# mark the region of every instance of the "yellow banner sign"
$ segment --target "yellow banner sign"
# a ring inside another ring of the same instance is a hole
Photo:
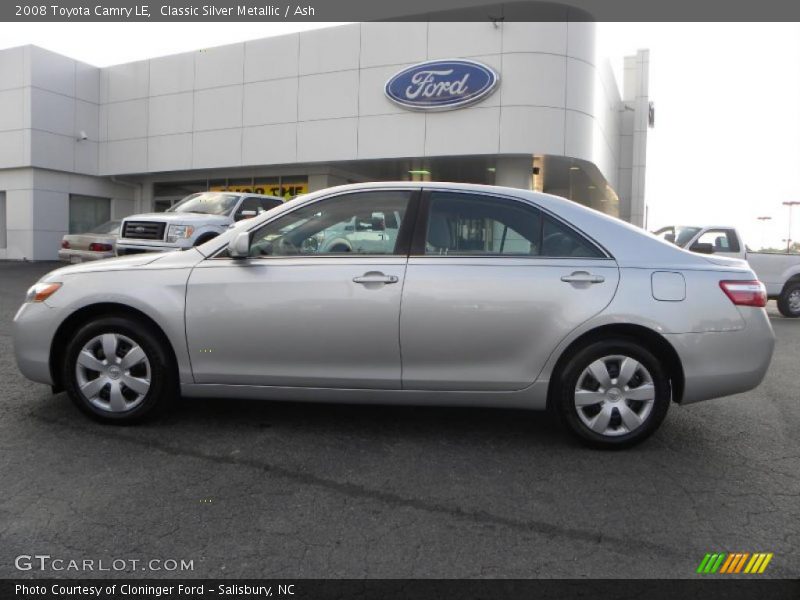
[[[283,197],[286,200],[298,195],[308,193],[308,186],[307,182],[298,182],[294,183],[288,183],[280,185],[271,183],[265,184],[245,185],[211,186],[209,191],[229,191],[241,193],[251,193]]]

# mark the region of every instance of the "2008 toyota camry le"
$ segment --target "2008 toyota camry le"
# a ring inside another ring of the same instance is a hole
[[[775,339],[765,309],[766,291],[745,262],[690,253],[617,219],[554,196],[516,189],[462,184],[405,182],[356,184],[311,193],[236,225],[205,244],[182,252],[137,255],[57,269],[31,287],[13,322],[17,364],[27,378],[65,391],[80,409],[98,420],[121,423],[142,420],[176,396],[314,401],[391,403],[552,409],[573,434],[595,446],[618,447],[641,441],[658,428],[672,402],[682,405],[750,390],[762,381],[771,359]]]

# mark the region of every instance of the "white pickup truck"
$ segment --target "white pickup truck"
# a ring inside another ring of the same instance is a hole
[[[223,232],[234,222],[255,216],[282,204],[283,198],[247,193],[210,191],[193,194],[183,199],[165,212],[139,214],[126,217],[122,222],[120,235],[116,244],[116,252],[117,256],[146,252],[160,252],[174,250],[183,250],[202,244]]]
[[[735,228],[726,226],[668,226],[653,232],[656,236],[690,251],[746,260],[758,277],[765,285],[769,297],[777,300],[778,308],[782,315],[793,318],[800,317],[800,254],[763,252],[753,252],[749,250]]]

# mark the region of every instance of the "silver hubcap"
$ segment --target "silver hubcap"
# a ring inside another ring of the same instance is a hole
[[[594,361],[579,376],[574,395],[574,401],[577,413],[582,422],[594,432],[607,436],[617,436],[629,433],[639,428],[647,419],[653,407],[655,399],[655,389],[651,375],[643,365],[631,357],[620,355],[610,355]]]
[[[792,313],[796,313],[800,312],[800,290],[795,290],[788,296],[788,304],[789,308]]]
[[[124,335],[113,333],[107,333],[95,337],[86,343],[78,355],[75,371],[76,379],[81,393],[94,406],[107,412],[123,412],[133,409],[143,401],[151,385],[151,372],[149,360],[140,346]]]

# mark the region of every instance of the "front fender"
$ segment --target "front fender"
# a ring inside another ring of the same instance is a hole
[[[145,314],[160,328],[172,346],[178,365],[180,381],[184,383],[193,382],[186,339],[184,319],[186,286],[191,269],[187,268],[151,269],[132,271],[128,270],[93,272],[61,278],[63,287],[46,302],[52,309],[61,313],[61,324],[81,309],[101,304],[117,304],[132,308]]]

